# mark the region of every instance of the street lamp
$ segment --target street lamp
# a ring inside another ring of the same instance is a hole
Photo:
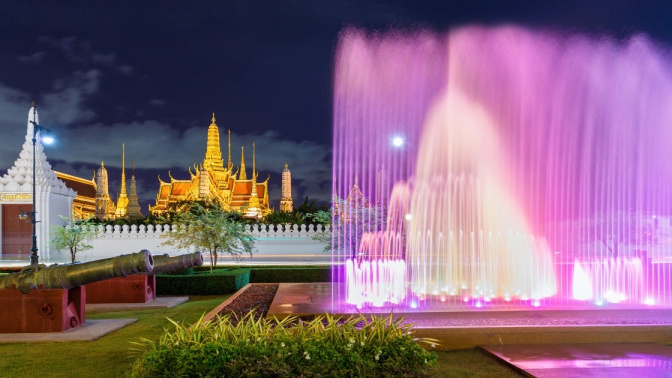
[[[36,185],[35,187],[36,179],[36,152],[37,132],[44,131],[50,134],[50,130],[39,125],[34,121],[32,120],[29,122],[33,124],[33,136],[32,140],[33,148],[33,168],[32,181],[33,191],[32,200],[33,202],[32,207],[32,211],[28,212],[22,210],[19,216],[20,219],[24,221],[30,221],[32,224],[32,242],[30,260],[30,264],[34,266],[37,269],[39,259],[38,254],[36,230],[36,223],[38,222],[36,219]],[[49,137],[43,139],[45,143],[50,144],[54,139]],[[34,109],[34,114],[37,112]]]

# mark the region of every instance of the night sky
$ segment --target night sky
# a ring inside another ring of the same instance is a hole
[[[364,1],[266,1],[193,2],[163,1],[96,2],[92,1],[2,1],[0,10],[0,175],[13,164],[23,143],[31,100],[36,100],[42,126],[50,128],[58,142],[45,150],[54,169],[89,179],[103,160],[110,176],[110,193],[115,199],[120,186],[121,144],[126,143],[126,166],[129,183],[131,160],[135,160],[141,206],[146,215],[148,204],[154,204],[159,174],[163,180],[189,178],[187,168],[202,162],[211,114],[215,112],[222,139],[222,152],[226,154],[226,130],[231,128],[233,164],[239,166],[241,146],[245,146],[248,176],[252,166],[252,141],[256,142],[259,179],[271,176],[269,187],[272,207],[278,208],[282,168],[286,162],[292,171],[294,204],[306,197],[328,203],[331,191],[332,94],[333,58],[340,31],[347,27],[360,27],[373,31],[427,29],[442,32],[467,24],[495,25],[516,24],[531,28],[627,40],[630,36],[643,33],[666,47],[672,45],[672,1],[562,1],[558,6],[549,1],[438,2]]]

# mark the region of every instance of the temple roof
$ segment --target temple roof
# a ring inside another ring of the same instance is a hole
[[[73,190],[77,193],[77,196],[87,197],[95,200],[96,194],[96,183],[92,180],[87,180],[58,171],[54,171],[59,179],[64,182],[67,187]]]

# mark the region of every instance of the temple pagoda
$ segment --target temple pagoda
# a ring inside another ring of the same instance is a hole
[[[239,168],[234,171],[231,156],[231,134],[228,130],[228,157],[226,165],[222,158],[220,145],[219,130],[213,113],[207,136],[205,158],[200,165],[193,164],[194,172],[189,168],[190,179],[181,180],[173,178],[169,171],[170,182],[164,182],[159,176],[159,188],[155,206],[150,206],[151,214],[159,214],[165,212],[171,204],[175,204],[182,201],[201,200],[209,200],[219,202],[227,211],[240,211],[245,218],[258,219],[272,211],[269,206],[268,195],[268,183],[270,176],[264,182],[258,182],[258,173],[256,169],[255,148],[253,143],[253,165],[251,174],[248,179],[245,163],[244,147],[241,147],[241,160]]]

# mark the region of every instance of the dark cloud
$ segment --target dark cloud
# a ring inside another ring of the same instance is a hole
[[[672,29],[668,21],[672,3],[594,0],[557,2],[539,1],[422,2],[386,1],[258,1],[189,3],[149,1],[100,3],[40,2],[38,12],[34,3],[13,1],[0,4],[0,114],[0,173],[14,162],[25,138],[27,113],[32,99],[37,101],[42,124],[52,129],[59,142],[47,148],[48,155],[62,171],[87,177],[104,159],[111,175],[110,189],[119,187],[121,143],[126,144],[127,161],[136,160],[136,170],[143,210],[154,200],[158,186],[157,174],[167,179],[169,169],[176,178],[188,178],[188,168],[202,161],[211,113],[215,111],[222,135],[231,128],[234,165],[239,165],[241,145],[246,147],[248,171],[251,167],[251,142],[256,142],[260,180],[270,175],[269,185],[274,207],[279,199],[282,167],[288,162],[293,178],[295,202],[300,202],[305,195],[327,202],[331,194],[331,144],[333,56],[341,29],[352,26],[375,30],[430,28],[439,32],[470,23],[490,25],[513,22],[530,28],[605,35],[621,38],[642,32],[667,45],[672,41]]]

